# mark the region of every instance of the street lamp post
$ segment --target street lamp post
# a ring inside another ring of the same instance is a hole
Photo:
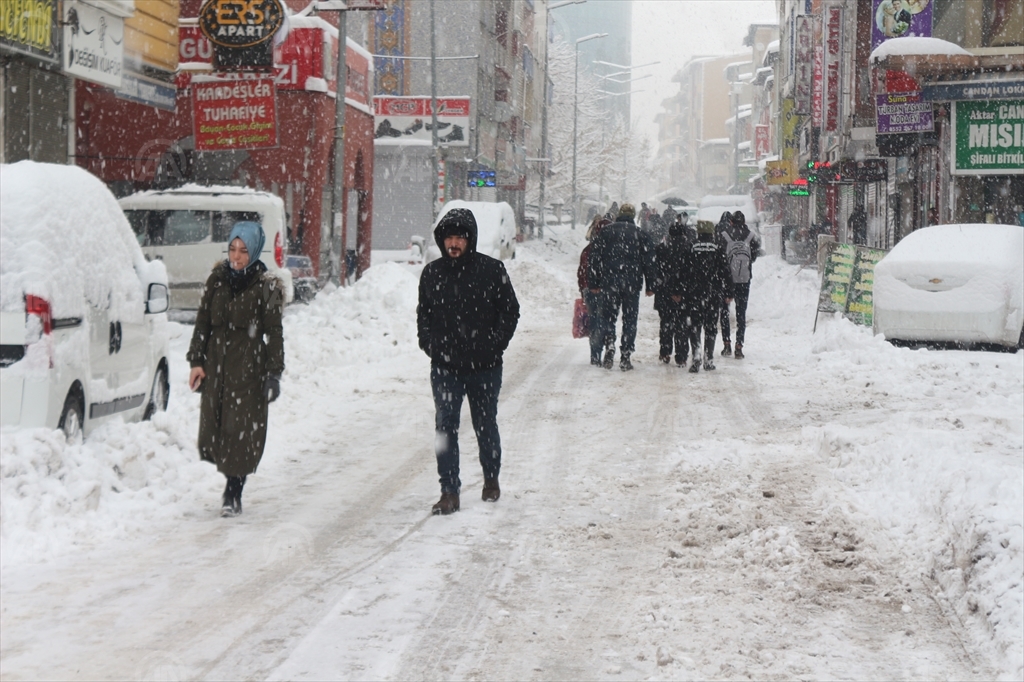
[[[550,156],[547,152],[547,144],[548,126],[547,122],[548,104],[548,73],[550,41],[547,23],[549,14],[545,14],[543,81],[543,87],[541,113],[542,117],[541,128],[541,147],[539,157],[542,161],[541,167],[539,193],[539,226],[538,237],[543,239],[546,220],[545,210],[546,200],[546,181]],[[587,0],[563,0],[547,5],[547,12],[572,4],[581,4]]]
[[[597,33],[579,38],[575,42],[574,94],[573,137],[572,189],[572,204],[571,208],[572,218],[572,229],[575,229],[577,218],[577,145],[578,107],[578,67],[579,45],[584,42],[595,39],[606,37],[609,33]]]

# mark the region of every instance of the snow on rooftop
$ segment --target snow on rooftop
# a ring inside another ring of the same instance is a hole
[[[933,37],[925,37],[910,36],[891,39],[884,42],[872,51],[869,59],[872,63],[891,56],[903,56],[918,55],[922,56],[933,55],[960,56],[971,56],[971,53],[954,43]]]

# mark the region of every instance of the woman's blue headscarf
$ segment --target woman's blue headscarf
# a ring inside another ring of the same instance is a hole
[[[248,265],[243,271],[247,270],[255,263],[259,261],[265,241],[265,234],[261,225],[258,223],[250,221],[240,221],[236,222],[230,233],[228,240],[229,247],[236,237],[241,239],[245,245],[249,254],[250,260]]]

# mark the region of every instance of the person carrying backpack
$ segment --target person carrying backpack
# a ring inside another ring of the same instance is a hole
[[[753,263],[756,259],[761,246],[757,236],[746,226],[744,213],[737,211],[732,214],[730,224],[719,234],[725,251],[728,276],[728,293],[721,313],[721,326],[724,346],[722,352],[723,357],[732,355],[737,359],[744,359],[743,347],[746,325],[746,312],[749,295]],[[736,345],[734,354],[730,338],[729,304],[733,299],[736,304]]]

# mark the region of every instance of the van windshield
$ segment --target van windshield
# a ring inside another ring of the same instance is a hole
[[[125,213],[141,246],[159,246],[216,243],[226,242],[232,228],[238,221],[252,221],[262,224],[262,216],[256,211],[216,211],[180,210],[129,209]]]

